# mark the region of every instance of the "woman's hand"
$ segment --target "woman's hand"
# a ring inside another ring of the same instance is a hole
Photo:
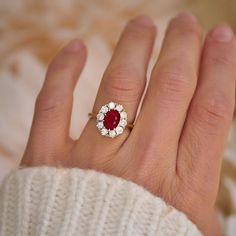
[[[113,139],[101,136],[96,127],[95,119],[90,119],[78,140],[72,140],[69,136],[69,129],[73,99],[73,90],[84,65],[86,56],[86,50],[83,44],[78,40],[74,40],[61,51],[50,64],[43,87],[37,99],[34,118],[28,143],[22,162],[23,166],[33,166],[46,165],[92,169],[118,176],[137,183],[183,212],[207,235],[215,235],[219,234],[214,208],[218,187],[223,152],[234,109],[235,95],[236,61],[236,45],[233,33],[227,26],[217,27],[208,34],[203,42],[201,29],[195,18],[186,12],[173,19],[169,24],[159,58],[152,71],[151,77],[144,98],[139,115],[135,117],[145,88],[147,70],[156,32],[155,26],[149,18],[144,16],[139,17],[129,23],[125,29],[119,41],[113,56],[104,74],[94,106],[93,111],[98,112],[101,106],[111,101],[120,103],[125,107],[131,124],[136,119],[135,126],[131,132],[127,129],[123,134]]]

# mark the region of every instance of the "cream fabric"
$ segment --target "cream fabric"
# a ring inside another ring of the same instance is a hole
[[[0,236],[9,236],[48,235],[65,236],[80,235],[84,236],[91,235],[128,235],[137,236],[141,235],[180,236],[197,236],[202,235],[197,228],[184,214],[169,206],[161,199],[153,195],[138,185],[116,177],[90,170],[71,169],[48,167],[24,168],[11,173],[4,181],[0,189]]]

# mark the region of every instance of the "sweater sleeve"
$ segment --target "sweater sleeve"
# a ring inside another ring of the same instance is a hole
[[[47,236],[66,236],[79,235],[83,236],[106,235],[110,236],[117,235],[144,236],[142,235],[175,236],[197,236],[202,235],[195,225],[182,213],[167,204],[161,199],[153,195],[141,187],[133,183],[120,178],[90,170],[83,170],[76,168],[72,169],[48,167],[36,167],[30,168],[20,169],[10,174],[4,181],[0,189],[0,235],[3,236],[32,236],[38,235]]]

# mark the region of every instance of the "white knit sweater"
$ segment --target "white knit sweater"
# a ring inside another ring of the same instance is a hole
[[[194,224],[182,213],[172,207],[167,205],[163,200],[153,195],[141,187],[133,183],[127,181],[120,178],[89,170],[57,168],[49,167],[37,167],[21,169],[12,173],[4,180],[0,190],[0,235],[3,236],[32,236],[66,236],[79,235],[83,236],[104,235],[128,235],[137,236],[141,235],[176,236],[195,236],[202,235]]]

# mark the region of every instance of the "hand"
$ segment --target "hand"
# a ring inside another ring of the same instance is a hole
[[[34,166],[45,165],[93,169],[124,178],[140,185],[183,212],[207,235],[215,235],[219,234],[218,224],[215,217],[215,203],[218,187],[223,152],[234,109],[235,96],[236,60],[236,45],[233,33],[228,26],[220,26],[209,32],[203,42],[202,31],[195,18],[187,13],[183,13],[171,21],[168,27],[160,55],[153,69],[140,111],[137,117],[137,110],[144,92],[147,69],[154,42],[156,31],[155,26],[149,18],[144,16],[139,17],[129,23],[122,34],[112,58],[103,76],[94,106],[93,111],[98,112],[101,106],[111,101],[121,103],[125,108],[128,114],[129,122],[135,122],[135,126],[131,132],[127,129],[123,134],[113,139],[108,138],[100,135],[96,127],[95,119],[90,119],[78,140],[72,140],[69,136],[69,129],[74,87],[84,65],[86,56],[85,46],[78,40],[74,40],[61,51],[50,64],[43,87],[37,98],[34,118],[28,143],[22,162],[23,166]]]

